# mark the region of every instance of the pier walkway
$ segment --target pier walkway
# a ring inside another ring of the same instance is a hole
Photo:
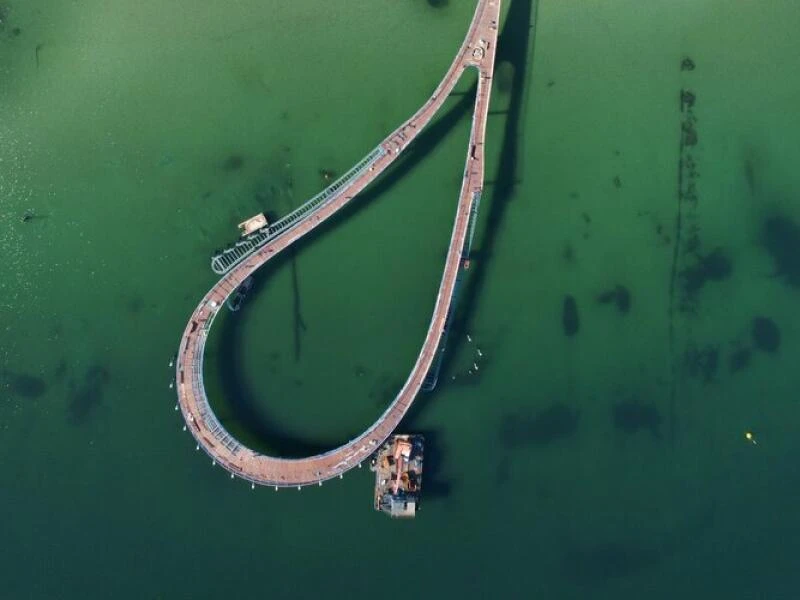
[[[178,405],[186,422],[186,427],[214,462],[228,470],[232,477],[240,477],[255,484],[279,487],[318,485],[360,465],[391,435],[416,397],[437,357],[455,293],[468,250],[484,179],[484,143],[493,74],[501,0],[479,0],[467,34],[456,57],[441,82],[426,103],[345,175],[302,206],[274,224],[247,236],[233,249],[213,257],[212,268],[222,276],[196,307],[182,336],[175,365]],[[223,428],[210,407],[203,381],[203,356],[209,329],[226,300],[247,277],[273,257],[337,212],[384,171],[415,138],[439,110],[465,70],[475,67],[479,72],[476,98],[462,187],[443,274],[428,331],[414,367],[394,400],[380,418],[357,438],[324,454],[298,459],[277,458],[261,454],[241,444]]]

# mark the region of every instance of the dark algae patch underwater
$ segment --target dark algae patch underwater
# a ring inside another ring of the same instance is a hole
[[[754,344],[758,349],[771,354],[776,353],[780,346],[781,342],[781,336],[780,331],[776,323],[770,318],[758,316],[753,319],[751,327],[751,333]]]
[[[576,433],[580,415],[578,411],[561,402],[556,402],[534,413],[524,412],[508,415],[503,418],[499,431],[500,440],[506,445],[512,448],[528,444],[536,446],[543,446],[570,437]]]
[[[775,268],[775,276],[779,277],[788,285],[793,288],[800,289],[800,226],[790,218],[782,215],[775,215],[768,218],[764,221],[762,232],[761,244],[771,257]]]
[[[730,373],[737,373],[747,368],[750,364],[752,356],[752,352],[750,348],[746,347],[741,347],[734,350],[730,355],[728,363]]]
[[[614,304],[619,312],[622,314],[627,314],[631,308],[631,294],[628,288],[622,285],[618,284],[613,288],[597,295],[597,302],[600,304]]]
[[[694,298],[707,282],[714,281],[722,281],[730,277],[733,270],[732,261],[721,248],[717,248],[705,255],[695,254],[696,258],[696,263],[682,270],[682,274],[685,295],[690,298]]]
[[[13,373],[5,370],[0,377],[0,381],[12,394],[22,398],[36,398],[44,394],[47,390],[47,385],[43,379],[39,377],[22,373]]]
[[[571,337],[577,334],[580,328],[580,323],[577,305],[575,298],[571,295],[566,295],[563,300],[562,305],[562,325],[564,333],[567,337]]]
[[[649,431],[655,439],[661,439],[661,428],[662,418],[660,413],[654,404],[646,404],[636,400],[626,400],[614,404],[612,407],[612,413],[614,425],[619,430],[627,434],[634,434],[641,430]]]

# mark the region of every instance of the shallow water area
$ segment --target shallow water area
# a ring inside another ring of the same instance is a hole
[[[371,510],[372,475],[363,468],[313,490],[254,489],[212,465],[182,429],[168,363],[194,306],[214,282],[209,256],[237,237],[236,224],[258,212],[282,216],[345,171],[426,100],[458,49],[473,10],[471,1],[393,0],[359,3],[244,1],[232,3],[0,1],[0,454],[5,458],[0,501],[7,511],[0,561],[8,598],[258,596],[302,598],[340,590],[349,597],[371,597],[386,584],[386,564],[403,564],[419,596],[590,598],[790,597],[797,586],[798,516],[796,361],[800,352],[794,230],[800,222],[796,104],[799,6],[788,0],[734,7],[719,0],[576,2],[506,0],[486,150],[489,161],[472,261],[437,392],[419,398],[403,429],[427,435],[423,507],[414,523],[396,523]],[[456,94],[409,157],[334,221],[260,274],[240,312],[223,314],[212,329],[205,375],[215,408],[228,429],[254,445],[290,456],[328,449],[359,433],[386,408],[408,373],[429,322],[462,177],[472,106]],[[575,316],[565,336],[566,297]]]

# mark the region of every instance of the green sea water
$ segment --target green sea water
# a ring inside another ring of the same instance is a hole
[[[796,598],[798,585],[800,446],[797,441],[800,272],[799,69],[800,5],[790,0],[734,4],[717,0],[505,1],[487,149],[487,178],[473,257],[437,392],[421,396],[402,428],[427,434],[424,504],[415,522],[395,522],[371,510],[372,475],[363,468],[313,490],[253,489],[213,465],[182,429],[168,365],[191,310],[214,281],[209,255],[237,237],[236,223],[258,212],[281,216],[327,185],[325,173],[342,174],[428,98],[460,44],[475,5],[467,1],[383,0],[365,3],[241,0],[235,3],[18,0],[0,3],[0,525],[1,598],[373,597],[386,594],[476,598]],[[273,452],[294,455],[327,449],[358,434],[382,412],[408,374],[427,328],[449,238],[466,152],[472,103],[456,94],[408,155],[330,225],[264,270],[242,311],[218,319],[209,344],[206,377],[219,418],[244,441]],[[566,295],[575,299],[580,327],[566,336],[562,312]],[[618,285],[631,294],[627,312],[597,298]],[[695,105],[681,109],[681,91],[692,92]]]

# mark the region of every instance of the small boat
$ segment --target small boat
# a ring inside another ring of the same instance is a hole
[[[242,283],[235,291],[233,295],[228,299],[227,304],[228,309],[233,312],[240,310],[241,306],[245,299],[247,294],[253,286],[254,281],[251,275],[245,279]]]

